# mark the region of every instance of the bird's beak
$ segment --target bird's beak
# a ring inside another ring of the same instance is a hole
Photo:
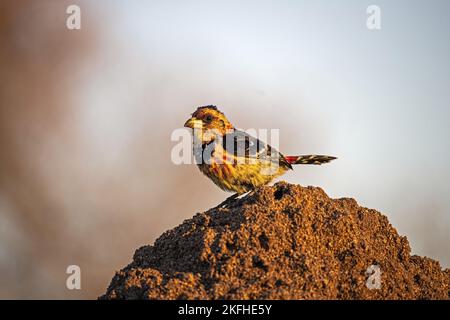
[[[192,117],[185,122],[184,127],[195,129],[193,128],[201,128],[203,124],[202,121],[194,117]]]

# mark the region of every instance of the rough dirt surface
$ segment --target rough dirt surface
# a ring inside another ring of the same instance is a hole
[[[330,199],[321,188],[303,187],[280,182],[272,187],[266,186],[241,199],[231,202],[226,208],[212,209],[204,213],[199,213],[177,227],[162,234],[153,245],[145,246],[136,251],[132,263],[116,274],[102,299],[449,299],[450,270],[442,271],[438,261],[410,255],[410,248],[406,237],[399,236],[386,217],[377,211],[361,207],[352,199]],[[369,276],[365,272],[370,265],[379,265],[381,272],[381,289],[369,289],[366,285]]]

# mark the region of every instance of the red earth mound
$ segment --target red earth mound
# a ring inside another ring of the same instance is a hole
[[[354,199],[330,199],[322,189],[288,184],[281,182],[273,186],[262,187],[243,198],[232,201],[224,208],[215,208],[187,220],[177,227],[162,234],[153,245],[145,246],[137,250],[131,263],[114,276],[108,289],[101,299],[449,299],[450,270],[442,271],[438,261],[417,256],[411,256],[408,240],[397,233],[385,216],[374,210],[360,207]]]

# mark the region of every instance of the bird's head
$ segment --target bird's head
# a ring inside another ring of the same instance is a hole
[[[209,105],[200,107],[193,113],[191,118],[187,120],[184,126],[193,129],[201,129],[203,132],[213,131],[219,134],[224,135],[229,131],[233,129],[233,126],[221,111],[218,110],[216,106]],[[206,134],[204,133],[202,139],[203,141],[210,140],[210,134]]]

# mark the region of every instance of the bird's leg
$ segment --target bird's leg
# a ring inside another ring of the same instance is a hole
[[[240,194],[238,193],[236,193],[226,199],[221,203],[212,209],[222,208],[226,207],[228,204],[240,196]]]
[[[252,193],[255,190],[251,190],[242,194],[236,193],[229,197],[221,203],[212,209],[220,208],[224,208],[225,207],[234,200],[239,199],[241,199],[246,196]]]
[[[235,198],[237,199],[241,199],[250,194],[255,190],[251,190],[244,193],[240,194]]]

